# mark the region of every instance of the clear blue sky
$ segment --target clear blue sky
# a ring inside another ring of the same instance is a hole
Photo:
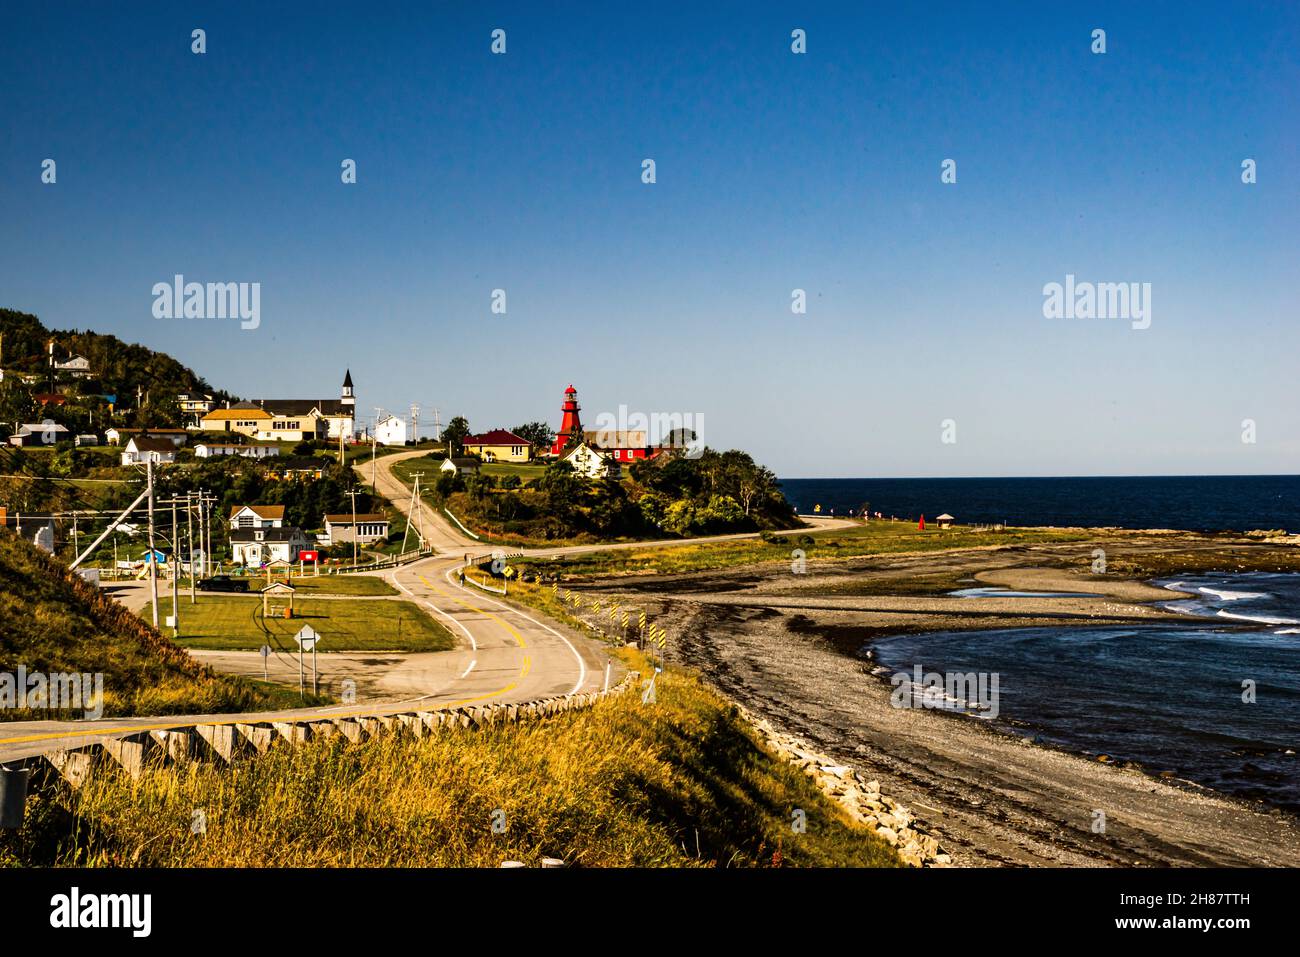
[[[615,409],[700,414],[709,445],[745,448],[785,477],[1300,472],[1300,272],[1300,4],[819,4],[812,15],[785,4],[411,4],[401,9],[312,3],[287,14],[253,3],[51,4],[0,8],[0,304],[36,313],[50,326],[111,332],[174,354],[217,385],[251,397],[332,394],[350,365],[362,410],[437,406],[481,429],[558,416],[563,387],[576,384],[588,419]],[[154,319],[150,287],[178,272],[193,280],[261,282],[261,328],[245,333],[232,322]],[[1070,273],[1083,280],[1152,283],[1152,324],[1043,318],[1042,287]],[[507,55],[488,52],[494,27],[507,29]],[[808,54],[790,53],[790,30],[807,30]],[[41,185],[40,162],[57,159],[58,184]],[[790,313],[793,288],[808,290],[808,314]],[[344,157],[358,161],[358,184],[339,182]],[[207,29],[207,54],[189,52],[194,27]],[[1258,184],[1241,184],[1240,162],[1257,160]],[[957,160],[957,185],[939,182],[944,158]],[[495,287],[509,296],[505,317],[488,310]],[[1089,52],[1093,28],[1107,30],[1107,53]],[[658,183],[641,184],[644,157],[656,159]],[[1257,444],[1240,442],[1242,419],[1257,421]],[[957,444],[939,441],[944,418],[957,421]]]

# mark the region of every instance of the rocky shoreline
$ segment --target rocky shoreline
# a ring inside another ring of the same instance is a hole
[[[857,771],[815,750],[800,738],[777,730],[770,722],[752,713],[737,703],[736,707],[748,723],[758,732],[764,743],[780,757],[802,770],[814,780],[822,794],[844,809],[852,820],[863,825],[895,849],[905,864],[914,867],[952,867],[953,859],[942,847],[938,839],[913,817],[909,809],[883,793],[877,780],[865,781]]]

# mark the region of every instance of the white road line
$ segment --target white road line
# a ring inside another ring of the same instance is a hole
[[[520,611],[516,608],[488,598],[484,595],[479,595],[480,600],[493,604],[502,609],[514,613],[551,633],[560,639],[571,651],[579,665],[579,676],[575,684],[567,694],[572,695],[576,694],[585,682],[587,671],[586,665],[581,655],[569,639],[552,627]],[[455,583],[450,579],[451,572],[455,569],[449,569],[444,573],[449,585],[455,587]]]
[[[459,677],[460,680],[466,678],[476,665],[477,661],[476,659],[473,659],[463,673]]]
[[[429,601],[425,600],[426,605],[460,628],[468,638],[474,651],[479,650],[473,635],[463,623]],[[395,569],[391,574],[391,579],[396,586],[417,601],[421,601],[413,592],[398,581]]]

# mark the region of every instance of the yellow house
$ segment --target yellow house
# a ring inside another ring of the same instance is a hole
[[[485,462],[501,462],[524,463],[531,461],[533,449],[529,441],[507,430],[495,429],[481,435],[466,436],[461,444],[466,454],[476,454]]]
[[[200,418],[199,427],[202,431],[223,432],[237,432],[249,436],[256,436],[260,430],[268,429],[273,419],[272,414],[257,408],[214,409]]]

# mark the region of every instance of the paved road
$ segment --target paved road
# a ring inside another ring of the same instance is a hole
[[[201,723],[231,724],[307,718],[390,714],[422,708],[517,702],[551,696],[599,690],[604,685],[609,657],[603,645],[472,588],[460,587],[454,573],[466,556],[479,559],[492,553],[494,546],[470,538],[429,505],[419,501],[415,515],[436,555],[397,569],[362,573],[386,577],[407,598],[424,606],[461,640],[454,651],[422,654],[318,654],[322,690],[339,695],[346,678],[355,682],[356,703],[276,712],[152,718],[105,719],[94,722],[17,722],[0,724],[0,762],[96,742],[121,734]],[[376,489],[407,515],[411,505],[410,490],[391,473],[392,463],[427,453],[412,450],[378,459],[374,469]],[[260,655],[234,652],[196,652],[195,656],[224,671],[261,677]],[[742,539],[748,534],[652,543],[624,543],[528,550],[528,555],[572,554],[587,551]],[[115,584],[118,599],[136,610],[148,601],[148,582]],[[292,684],[297,672],[297,658],[274,656],[267,666],[275,678]],[[809,519],[819,529],[854,525],[843,519]],[[371,462],[359,462],[355,467],[365,481],[371,480]],[[621,669],[610,667],[610,684],[622,678]]]
[[[126,733],[204,723],[233,724],[319,717],[345,717],[398,713],[418,709],[526,701],[545,697],[599,690],[605,684],[608,656],[604,647],[473,589],[461,589],[453,575],[460,559],[434,556],[383,574],[404,593],[427,609],[463,640],[455,651],[432,654],[394,655],[377,654],[317,655],[327,689],[338,694],[345,678],[354,677],[357,703],[286,711],[158,718],[124,718],[85,722],[18,721],[0,725],[0,762],[60,749],[78,747]],[[261,676],[261,657],[215,652],[211,657],[236,664],[231,670]],[[296,678],[297,662],[293,659],[275,661],[276,677]],[[610,684],[622,678],[622,671],[611,667]]]

